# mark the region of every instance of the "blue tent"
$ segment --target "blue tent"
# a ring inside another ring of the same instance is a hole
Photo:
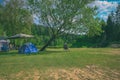
[[[19,48],[18,52],[21,53],[29,54],[32,53],[37,53],[38,51],[38,50],[34,44],[30,43],[27,43],[25,44]]]

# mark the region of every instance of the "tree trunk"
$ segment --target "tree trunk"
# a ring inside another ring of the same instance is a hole
[[[55,36],[52,36],[48,42],[40,49],[40,51],[44,51],[48,46],[55,38]]]

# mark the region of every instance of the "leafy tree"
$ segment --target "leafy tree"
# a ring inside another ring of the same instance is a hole
[[[0,36],[3,36],[4,31],[3,30],[2,24],[0,22]],[[2,16],[2,10],[0,9],[0,16]],[[0,4],[0,8],[3,8],[1,5]]]
[[[0,7],[0,16],[1,14],[0,19],[0,23],[2,26],[5,33],[6,31],[6,34],[10,36],[10,35],[14,35],[18,33],[31,33],[32,16],[31,16],[30,12],[25,8],[27,7],[24,0],[4,0],[4,4],[1,4],[2,7]]]
[[[46,42],[49,38],[49,37],[48,33],[49,35],[48,31],[49,32],[47,28],[48,27],[42,27],[44,26],[34,24],[31,31],[32,31],[32,33],[35,37],[33,40],[32,38],[33,42],[34,43],[41,46],[46,43]]]
[[[94,9],[89,8],[87,5],[89,3],[94,0],[29,0],[31,8],[29,8],[32,12],[34,14],[38,17],[40,21],[40,25],[47,27],[48,31],[49,31],[48,33],[50,34],[50,38],[46,44],[41,48],[41,52],[42,51],[55,39],[61,35],[64,35],[64,33],[75,34],[86,34],[90,35],[99,34],[101,31],[99,22],[98,22],[99,20],[94,18],[95,13]]]

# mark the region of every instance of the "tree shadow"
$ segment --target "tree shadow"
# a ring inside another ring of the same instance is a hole
[[[65,50],[51,50],[39,51],[36,53],[18,53],[18,51],[17,50],[13,51],[15,50],[11,51],[3,52],[0,52],[0,56],[3,55],[12,55],[10,56],[19,55],[47,55],[56,53],[57,54],[69,52]]]
[[[6,52],[0,52],[0,56],[3,55],[17,55],[19,53],[16,51],[8,51]]]
[[[59,50],[58,51],[56,50],[51,50],[53,51],[49,50],[45,50],[47,51],[39,51],[38,54],[42,55],[55,54],[55,53],[58,54],[64,53],[69,51],[61,50],[63,51]]]

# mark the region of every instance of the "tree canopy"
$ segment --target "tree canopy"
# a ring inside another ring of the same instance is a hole
[[[24,0],[4,0],[4,2],[5,3],[1,4],[0,11],[0,22],[1,26],[0,24],[1,27],[8,36],[10,35],[14,35],[18,33],[30,33],[31,31],[31,25],[33,21],[32,22],[32,17],[30,13],[26,8],[26,5]]]
[[[95,10],[92,8],[88,7],[88,3],[89,3],[94,0],[29,0],[29,3],[31,7],[30,9],[34,15],[36,15],[39,19],[39,21],[40,25],[41,25],[48,28],[49,29],[50,37],[51,37],[47,44],[40,50],[44,50],[49,44],[54,39],[60,35],[63,35],[64,33],[75,34],[85,34],[92,35],[99,34],[101,31],[100,24],[98,19],[94,18],[95,14]]]

